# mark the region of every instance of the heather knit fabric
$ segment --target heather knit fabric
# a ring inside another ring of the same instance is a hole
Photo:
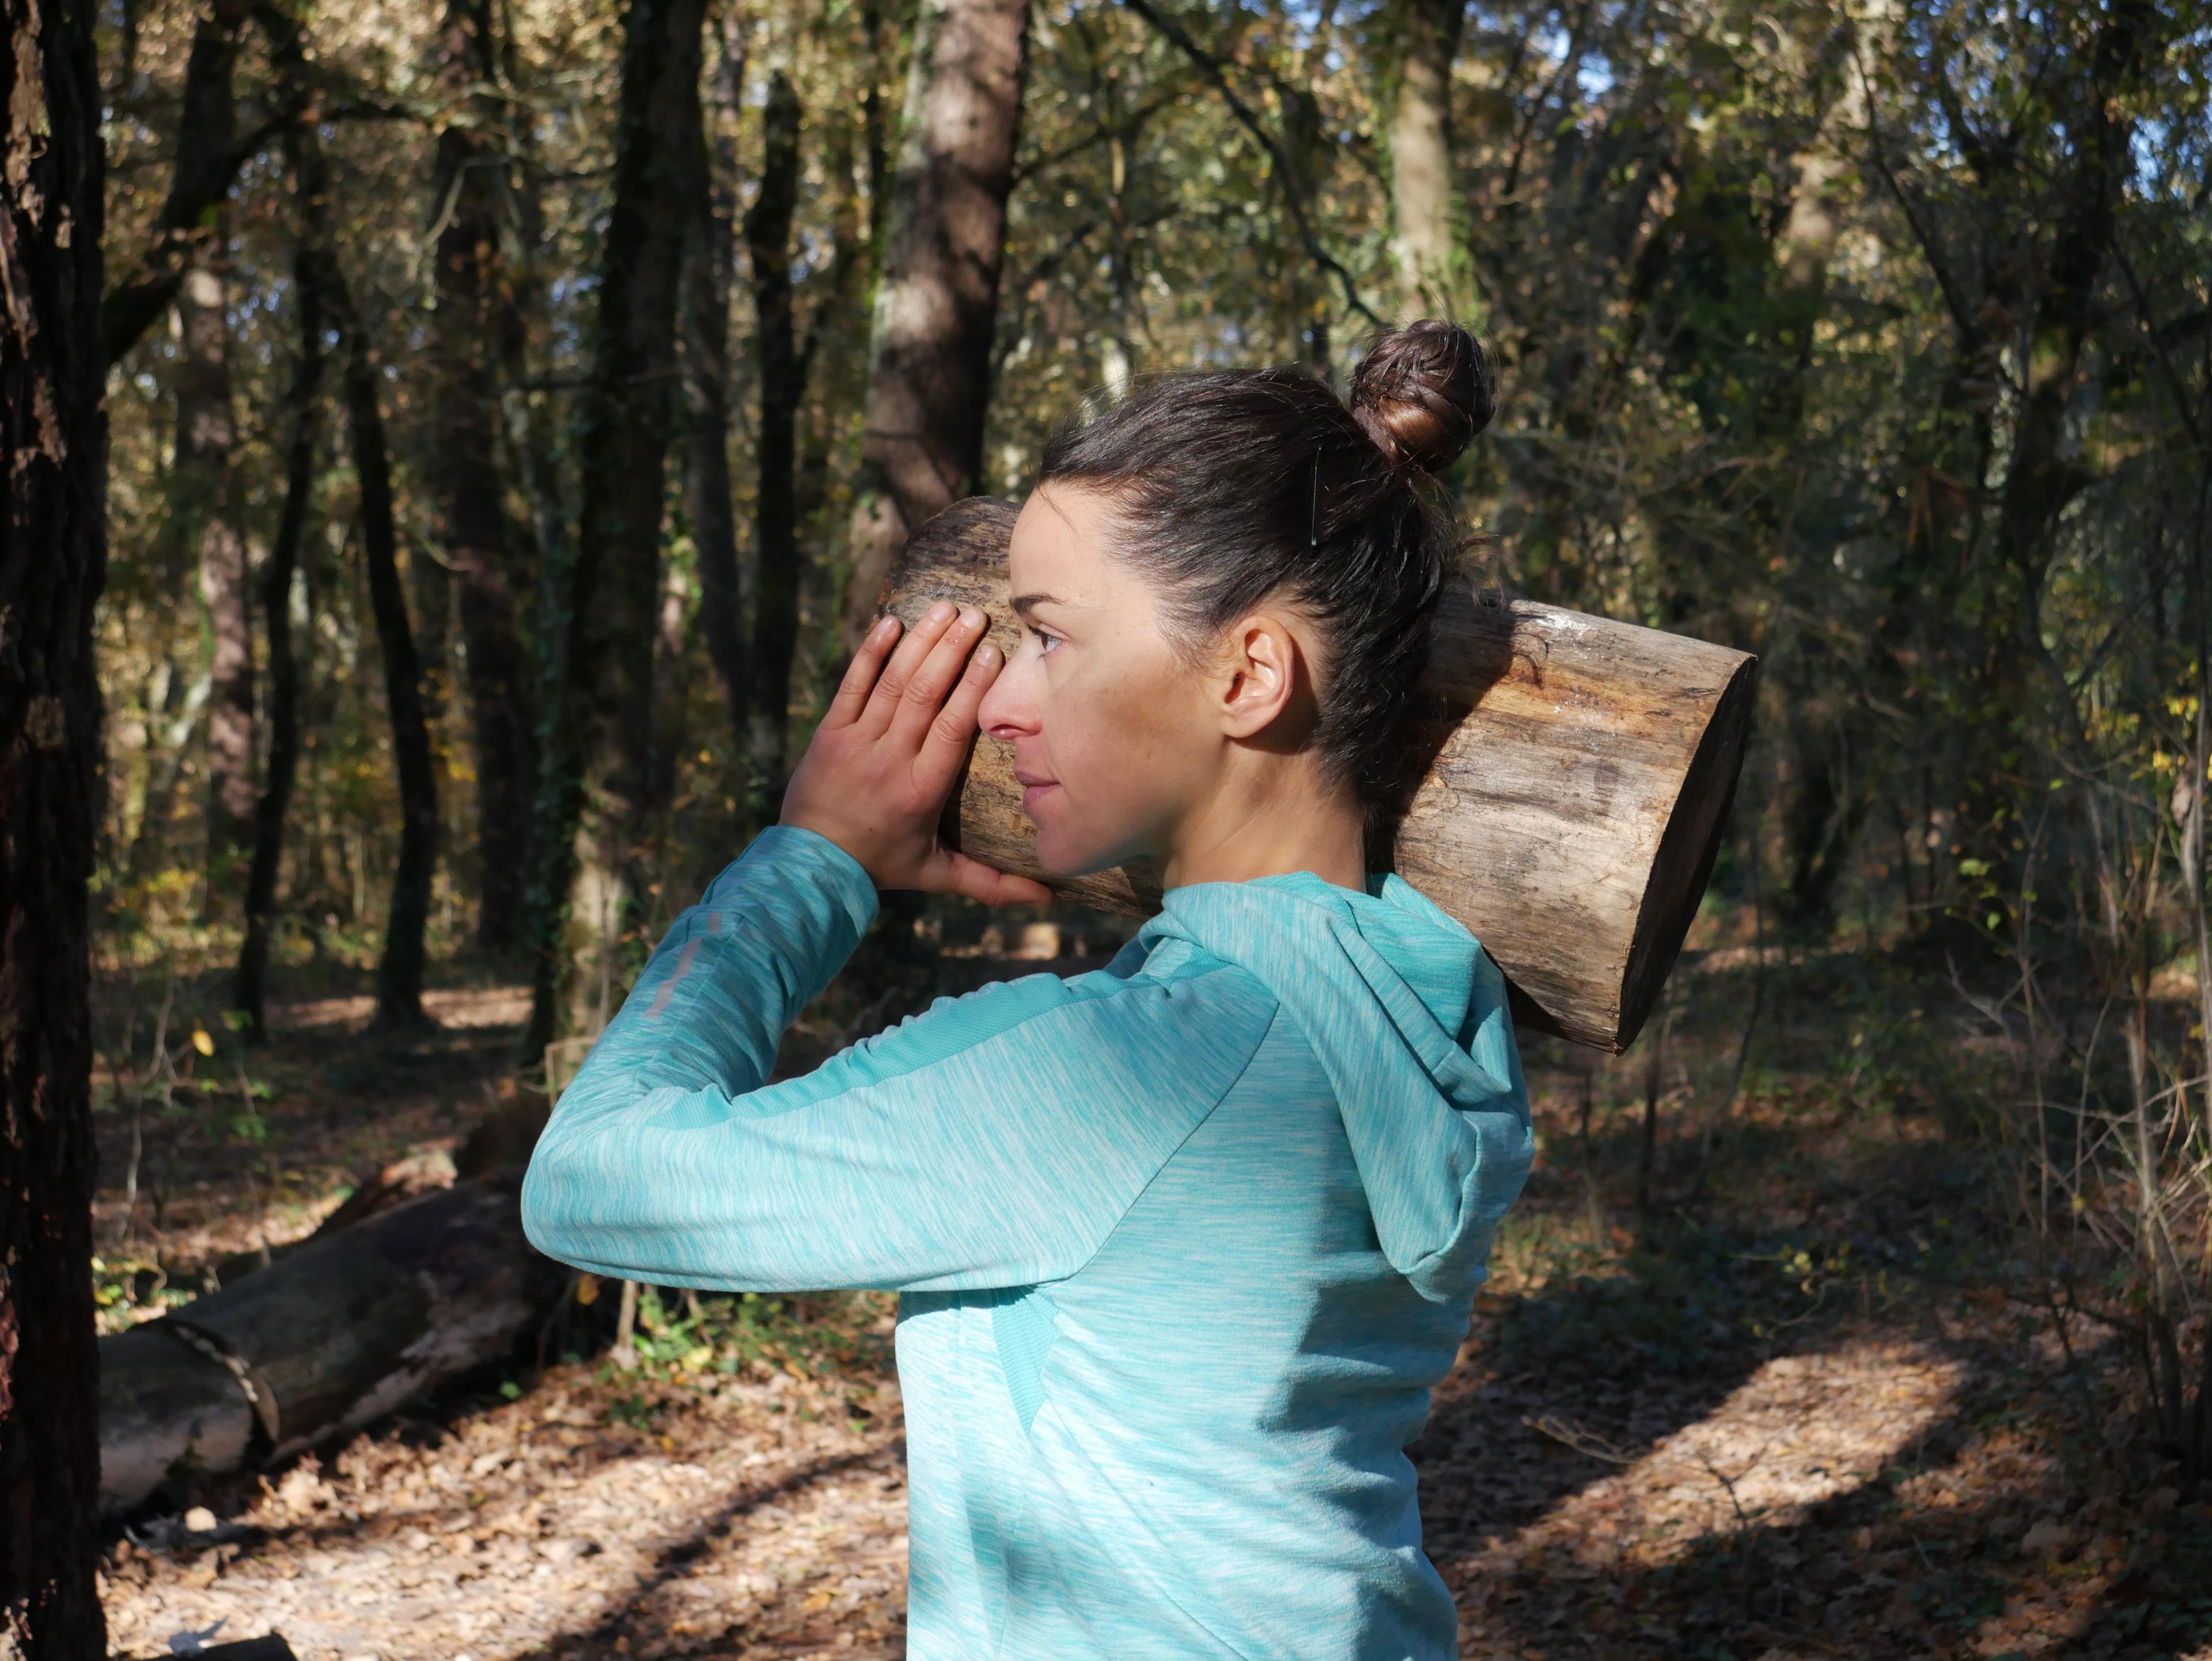
[[[1454,1607],[1421,1548],[1413,1469],[1404,1454],[1463,1335],[1494,1226],[1523,1183],[1534,1143],[1502,977],[1468,932],[1395,876],[1351,891],[1308,873],[1181,887],[1108,967],[1065,980],[1040,974],[945,1001],[795,1080],[765,1086],[782,1031],[842,964],[875,915],[875,894],[861,867],[823,837],[782,827],[765,832],[675,924],[558,1106],[534,1154],[522,1200],[528,1233],[544,1251],[601,1274],[708,1289],[896,1288],[911,1489],[909,1653],[917,1661],[1444,1660],[1455,1653]]]

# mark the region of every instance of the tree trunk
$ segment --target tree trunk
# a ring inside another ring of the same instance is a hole
[[[852,568],[842,619],[848,650],[855,646],[875,614],[878,593],[897,552],[913,530],[974,487],[980,471],[1007,197],[1011,186],[1026,62],[1026,0],[921,0],[906,105],[904,140],[890,196],[884,267],[876,301],[859,491],[848,538]]]
[[[580,514],[574,559],[546,608],[548,634],[560,635],[561,692],[546,728],[532,863],[530,931],[537,958],[525,1055],[534,1057],[556,1034],[562,987],[604,1003],[619,940],[629,926],[654,777],[653,677],[665,468],[670,443],[677,288],[701,137],[698,93],[703,0],[629,0],[626,19],[614,181],[601,276],[593,360],[579,424]]]
[[[0,579],[8,620],[0,633],[0,1648],[24,1661],[100,1661],[107,1647],[96,1585],[99,1464],[91,1209],[98,1169],[91,1119],[88,886],[96,840],[100,735],[92,621],[105,570],[105,360],[100,338],[104,199],[101,113],[90,0],[3,0],[7,45],[0,58],[9,187],[0,208],[6,326],[0,329],[0,452],[7,456]]]
[[[800,103],[788,77],[779,69],[772,77],[763,119],[763,156],[758,192],[744,222],[756,312],[759,376],[755,609],[746,751],[754,775],[770,804],[779,798],[785,769],[791,668],[796,651],[800,577],[795,493],[797,421],[805,375],[794,326],[789,240],[799,186]]]
[[[1394,249],[1405,317],[1439,316],[1472,323],[1471,299],[1456,274],[1462,258],[1453,228],[1453,174],[1449,121],[1452,70],[1462,30],[1466,0],[1401,0],[1398,9],[1400,76],[1391,130],[1391,186],[1395,228]]]
[[[686,509],[696,551],[702,631],[720,690],[733,745],[744,743],[747,678],[728,443],[729,400],[729,316],[736,243],[737,133],[741,121],[746,39],[736,5],[726,3],[718,57],[713,74],[709,140],[694,198],[690,239],[686,246],[682,301],[684,343],[691,405],[685,458]]]
[[[420,1023],[427,928],[439,828],[436,782],[421,669],[398,566],[389,455],[380,405],[379,368],[336,253],[328,221],[329,182],[326,161],[313,123],[304,121],[294,134],[307,247],[316,267],[318,286],[343,353],[342,390],[359,496],[359,526],[372,609],[382,661],[402,816],[400,846],[388,907],[386,940],[375,977],[376,1021],[382,1025]],[[295,34],[271,48],[282,58],[302,46]]]
[[[437,299],[431,334],[436,455],[434,474],[441,533],[458,593],[476,761],[480,946],[496,952],[518,939],[534,755],[528,710],[526,655],[518,619],[519,572],[503,508],[496,456],[500,417],[497,371],[501,291],[507,277],[498,219],[507,161],[495,137],[505,117],[495,96],[491,19],[483,0],[450,0],[441,27],[440,82],[453,114],[438,136],[434,196],[442,223],[434,257]]]
[[[1425,685],[1433,704],[1405,731],[1401,762],[1411,804],[1395,829],[1394,869],[1474,933],[1509,979],[1522,1025],[1619,1052],[1632,1042],[1662,987],[1710,876],[1748,736],[1757,660],[1724,647],[1455,586],[1447,588]],[[1007,605],[1006,551],[1016,512],[1012,503],[980,498],[961,503],[912,539],[889,583],[889,605],[911,625],[939,596],[986,607],[1002,648],[1016,648],[1020,635]],[[1140,916],[1158,909],[1158,883],[1141,871],[1118,869],[1073,879],[1049,879],[1036,863],[1033,827],[1023,814],[1009,745],[979,741],[947,824],[962,850],[997,867],[1047,879],[1066,901]]]
[[[375,976],[376,1020],[384,1025],[421,1022],[427,929],[439,826],[436,782],[422,678],[399,572],[388,453],[380,405],[377,368],[360,320],[340,288],[333,282],[329,289],[343,321],[343,384],[350,443],[359,489],[362,546],[374,623],[383,663],[402,817],[400,845],[387,911],[386,939]]]
[[[830,250],[826,269],[808,279],[803,294],[812,301],[799,350],[802,399],[793,511],[802,550],[819,548],[835,538],[826,520],[836,454],[845,435],[848,414],[858,405],[867,362],[864,286],[872,282],[875,259],[860,191],[854,181],[856,159],[864,173],[876,164],[864,149],[876,142],[865,106],[857,120],[844,112],[830,115],[822,135],[823,189],[816,210],[827,224]],[[801,554],[801,609],[833,618],[842,605],[841,575],[828,560]]]
[[[165,680],[158,711],[149,709],[149,754],[143,808],[125,864],[131,881],[143,882],[155,875],[167,857],[168,830],[176,814],[175,806],[185,751],[210,687],[205,669],[188,681],[179,664],[164,655]]]
[[[248,1033],[258,1041],[265,1036],[265,982],[288,812],[301,748],[299,666],[292,646],[290,599],[315,478],[317,409],[324,369],[323,334],[325,324],[316,259],[303,240],[295,259],[295,301],[298,310],[300,345],[286,406],[292,423],[284,504],[263,577],[262,597],[268,649],[268,712],[270,735],[266,776],[255,812],[252,859],[246,894],[246,929],[236,972],[233,1004],[246,1016]],[[301,172],[295,141],[287,143],[296,188]]]
[[[106,361],[119,360],[167,308],[195,253],[209,242],[211,215],[228,195],[246,155],[235,136],[233,74],[246,0],[216,0],[197,20],[186,65],[170,190],[155,224],[153,241],[101,304],[101,330]]]
[[[215,235],[197,248],[178,285],[175,301],[180,336],[175,401],[176,432],[170,495],[173,528],[195,549],[199,592],[209,625],[210,691],[205,715],[208,786],[205,910],[210,916],[226,916],[252,848],[255,800],[256,694],[246,550],[234,498],[231,455],[236,437],[227,312],[228,262],[220,215]],[[216,124],[216,142],[229,143],[228,115]]]

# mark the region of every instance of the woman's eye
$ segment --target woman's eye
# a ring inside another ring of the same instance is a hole
[[[1049,654],[1060,642],[1060,637],[1040,632],[1039,636],[1041,654]]]

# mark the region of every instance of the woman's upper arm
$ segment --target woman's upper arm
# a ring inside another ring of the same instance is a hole
[[[526,1221],[558,1256],[601,1271],[679,1284],[765,1289],[871,1287],[941,1290],[1017,1285],[1063,1277],[1082,1265],[1158,1170],[1242,1074],[1274,1012],[1272,996],[1244,971],[1224,968],[1181,981],[1067,982],[1037,975],[938,1006],[800,1079],[742,1093],[714,1086],[653,1087],[616,1110],[562,1112],[533,1162],[525,1195]],[[621,1087],[611,1074],[579,1079],[569,1092]]]

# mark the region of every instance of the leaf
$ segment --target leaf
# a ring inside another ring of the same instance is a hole
[[[191,1043],[193,1049],[204,1057],[212,1057],[215,1052],[214,1040],[205,1028],[195,1026],[191,1037]]]

